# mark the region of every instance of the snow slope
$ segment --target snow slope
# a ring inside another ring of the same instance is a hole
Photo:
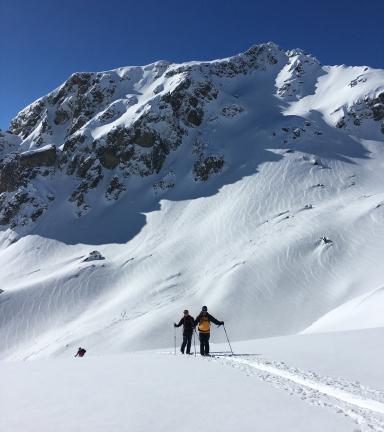
[[[315,58],[298,49],[286,53],[273,44],[266,44],[234,57],[212,62],[194,62],[178,65],[162,61],[146,67],[123,68],[98,74],[75,74],[58,89],[25,109],[12,123],[9,134],[3,133],[0,141],[2,186],[0,204],[3,229],[0,233],[0,359],[19,360],[69,356],[80,344],[96,355],[168,347],[173,338],[172,322],[180,318],[185,307],[195,316],[203,304],[230,329],[234,341],[299,333],[336,307],[383,285],[382,258],[384,254],[384,138],[381,118],[384,71],[364,67],[322,66]],[[95,249],[103,255],[103,260],[84,261]],[[224,342],[224,334],[217,334],[213,342]],[[371,310],[364,310],[358,322],[362,322]],[[382,315],[382,305],[377,305],[375,315]]]
[[[234,370],[223,370],[222,366],[188,358],[184,359],[167,356],[123,355],[119,356],[86,358],[79,363],[77,359],[52,361],[46,360],[27,363],[8,363],[5,368],[6,374],[2,378],[11,390],[7,397],[1,400],[5,415],[2,420],[3,427],[14,432],[27,430],[31,432],[53,428],[58,431],[101,431],[135,430],[178,431],[185,428],[190,429],[204,423],[204,427],[223,431],[263,429],[269,431],[287,430],[306,431],[322,431],[325,425],[332,431],[350,431],[350,425],[343,419],[305,404],[273,389],[261,382],[252,382]],[[16,383],[27,382],[24,386],[14,385],[6,377],[18,377]],[[23,412],[22,416],[17,416],[16,412]]]
[[[366,294],[358,297],[338,307],[325,315],[301,333],[303,334],[315,332],[340,331],[355,329],[371,328],[380,327],[384,327],[384,317],[382,308],[384,303],[384,288],[382,287]]]

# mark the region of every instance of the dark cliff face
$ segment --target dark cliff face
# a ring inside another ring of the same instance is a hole
[[[102,188],[106,201],[116,201],[126,192],[131,178],[155,176],[161,173],[170,154],[186,143],[191,146],[191,178],[198,182],[205,181],[218,174],[228,165],[225,152],[215,152],[199,138],[206,124],[217,122],[219,118],[241,117],[246,112],[234,95],[230,105],[222,103],[222,86],[234,79],[272,72],[274,77],[285,67],[289,67],[289,77],[277,91],[276,96],[288,101],[297,96],[305,85],[306,71],[319,69],[321,65],[315,58],[300,50],[285,53],[276,45],[270,43],[252,47],[243,54],[221,61],[177,65],[162,61],[143,67],[123,68],[103,73],[74,73],[61,87],[27,107],[12,121],[8,132],[0,133],[0,222],[4,228],[27,225],[36,220],[48,209],[55,196],[54,187],[50,193],[42,193],[36,185],[38,179],[45,178],[49,184],[60,174],[70,186],[71,192],[67,200],[75,205],[74,210],[80,217],[92,207],[89,198],[91,192]],[[342,118],[336,125],[337,129],[344,127],[350,118],[357,126],[365,119],[383,120],[384,116],[384,101],[382,93],[375,99],[368,99],[348,112],[348,119]],[[154,193],[174,187],[175,183],[171,170],[153,182]]]
[[[43,198],[34,185],[34,180],[39,176],[47,178],[54,176],[54,169],[56,158],[56,150],[55,146],[51,146],[39,151],[21,153],[18,148],[14,153],[10,153],[0,162],[0,225],[7,227],[14,228],[18,226],[23,226],[36,221],[48,207],[47,203],[55,199],[50,193]],[[13,139],[8,136],[10,142]]]
[[[351,107],[348,108],[346,115],[343,115],[341,119],[334,124],[338,128],[347,128],[349,122],[353,122],[354,126],[360,126],[364,120],[373,119],[376,123],[384,119],[384,92],[378,95],[377,97],[373,98],[366,96],[363,101],[359,101],[358,103],[354,103]],[[381,131],[384,135],[384,127],[381,125]],[[352,88],[353,86],[351,82]]]
[[[28,152],[21,154],[20,161],[20,165],[24,167],[40,167],[44,166],[51,167],[55,166],[56,156],[56,147],[53,145],[47,148],[40,151],[36,151],[29,153]]]
[[[105,196],[107,200],[118,200],[127,189],[126,184],[132,176],[145,177],[160,173],[169,154],[177,149],[194,129],[201,127],[207,119],[206,106],[218,98],[220,91],[212,79],[230,78],[251,73],[259,69],[267,70],[269,66],[277,63],[277,53],[282,50],[273,44],[252,47],[245,53],[235,57],[228,61],[176,66],[168,62],[160,62],[141,68],[127,68],[122,74],[115,71],[100,73],[75,73],[58,89],[27,107],[12,121],[8,133],[19,136],[24,142],[22,146],[7,154],[0,162],[0,187],[1,197],[0,224],[12,227],[26,224],[42,215],[54,199],[54,195],[42,196],[34,186],[34,179],[41,177],[53,178],[56,172],[64,173],[73,184],[73,191],[67,200],[76,204],[78,216],[82,216],[91,206],[87,201],[88,193],[100,187],[103,180],[107,178]],[[219,172],[225,164],[223,156],[205,154],[202,146],[193,167],[195,181],[205,181],[212,175]],[[140,82],[144,79],[154,87],[146,103],[140,103]],[[175,182],[164,179],[153,183],[156,192],[174,187]],[[130,117],[129,121],[115,122],[129,111]],[[95,138],[92,131],[103,126],[104,130]],[[32,217],[28,209],[32,204],[35,210]]]

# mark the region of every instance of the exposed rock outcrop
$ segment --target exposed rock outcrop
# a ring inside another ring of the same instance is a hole
[[[56,148],[53,144],[52,146],[47,146],[40,150],[36,151],[22,153],[20,159],[20,165],[24,167],[38,167],[45,166],[50,167],[55,166],[56,156]]]
[[[150,183],[156,195],[177,187],[177,178],[171,169],[173,154],[184,145],[194,147],[189,153],[188,177],[197,181],[205,181],[223,171],[232,159],[217,139],[204,136],[207,129],[225,125],[235,127],[248,121],[252,114],[252,103],[241,93],[245,89],[243,81],[261,80],[262,85],[269,80],[277,87],[277,96],[287,103],[292,103],[305,96],[309,88],[313,90],[313,83],[309,86],[304,85],[307,78],[311,80],[322,72],[320,62],[300,49],[286,52],[272,42],[252,47],[246,52],[227,59],[210,62],[194,62],[177,65],[163,60],[144,67],[128,67],[100,73],[75,73],[61,86],[24,109],[12,121],[8,132],[0,131],[0,222],[3,227],[28,225],[43,215],[55,199],[54,188],[50,189],[50,182],[57,174],[68,184],[66,200],[74,205],[69,206],[79,217],[92,208],[100,197],[112,203],[128,193],[130,183],[136,178],[154,176]],[[348,129],[350,122],[357,126],[365,119],[380,121],[384,119],[384,94],[377,90],[374,98],[371,93],[347,109],[344,105],[337,109],[344,113],[336,123],[336,127]],[[267,135],[272,138],[284,135],[283,145],[294,142],[305,143],[305,129],[313,123],[305,120],[279,126]],[[48,183],[47,190],[40,196],[37,184],[44,176]],[[350,83],[351,89],[366,81],[363,75]],[[311,134],[321,135],[318,125],[314,125]],[[378,127],[384,134],[384,123]],[[261,128],[254,135],[260,137]],[[232,85],[238,80],[241,86]]]
[[[90,252],[83,261],[84,262],[86,262],[98,260],[103,260],[105,259],[99,251],[95,250],[95,251]]]
[[[384,92],[378,95],[377,97],[371,98],[367,96],[362,100],[355,103],[347,109],[345,114],[335,123],[335,128],[347,128],[350,122],[356,126],[360,126],[364,120],[371,119],[378,122],[384,119]],[[336,113],[343,108],[339,108],[333,112]],[[381,129],[383,130],[383,126]]]

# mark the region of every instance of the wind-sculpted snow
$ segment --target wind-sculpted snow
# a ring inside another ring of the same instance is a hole
[[[384,71],[364,68],[322,66],[315,58],[301,50],[285,52],[271,43],[250,48],[246,53],[214,62],[192,62],[178,65],[162,61],[143,67],[128,67],[100,73],[75,73],[60,87],[25,109],[13,120],[9,132],[0,134],[0,285],[1,358],[30,359],[54,355],[61,356],[85,339],[92,350],[117,352],[167,346],[170,336],[164,328],[187,307],[195,316],[204,304],[232,325],[235,340],[301,332],[333,308],[383,285],[381,268],[384,244],[384,170],[381,108]],[[87,263],[86,256],[96,249],[104,259]]]

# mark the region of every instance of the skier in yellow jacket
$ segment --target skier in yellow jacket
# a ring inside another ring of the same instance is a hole
[[[207,306],[203,306],[201,312],[193,322],[192,327],[195,328],[197,324],[199,324],[198,331],[199,329],[200,349],[200,354],[203,356],[209,356],[210,322],[212,322],[220,326],[224,324],[224,321],[219,321],[212,316],[206,311],[208,310]]]

